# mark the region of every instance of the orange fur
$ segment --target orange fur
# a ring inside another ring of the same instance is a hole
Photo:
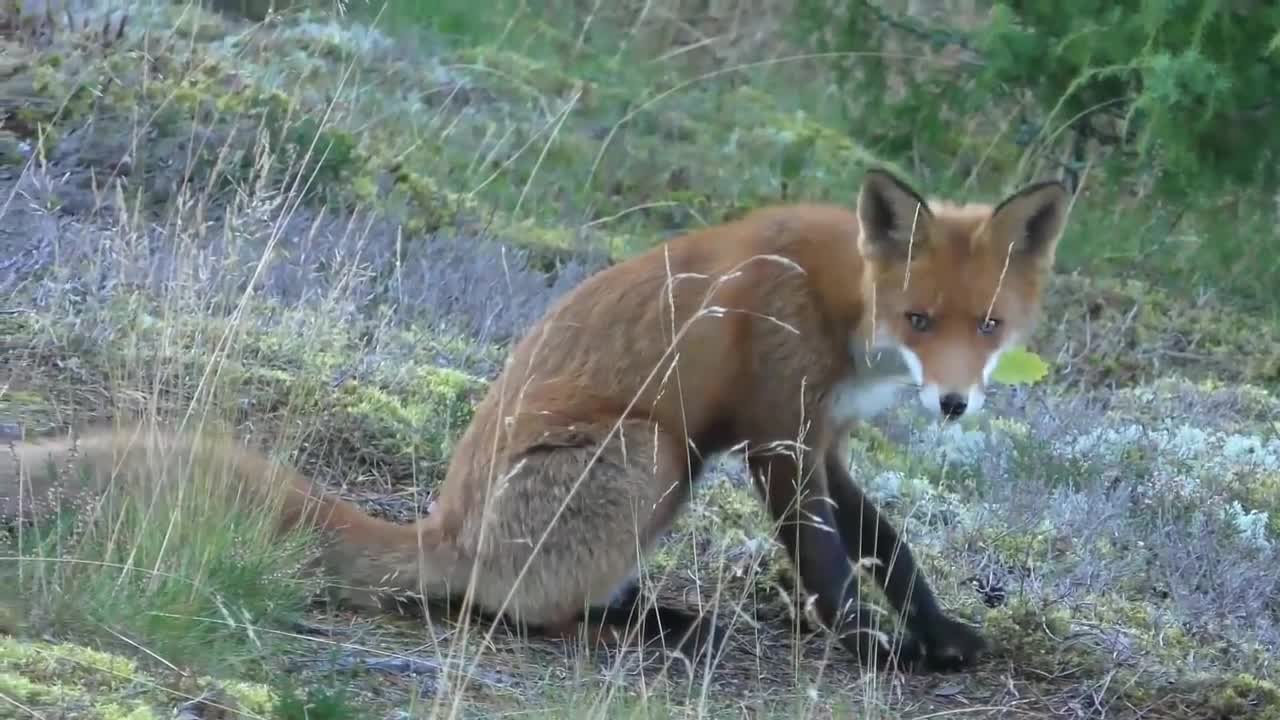
[[[341,578],[448,597],[467,592],[478,607],[546,627],[564,627],[588,608],[606,607],[632,582],[638,563],[671,526],[708,454],[744,447],[752,474],[821,618],[862,661],[924,662],[936,667],[968,664],[984,645],[979,634],[944,615],[895,532],[858,490],[841,459],[850,425],[879,411],[904,387],[915,387],[927,410],[944,417],[981,406],[982,388],[999,351],[1027,336],[1039,309],[1040,289],[1065,219],[1067,192],[1057,182],[1029,186],[996,206],[929,204],[894,176],[875,170],[865,180],[856,211],[816,204],[764,208],[732,222],[687,233],[590,277],[556,303],[516,346],[457,444],[433,513],[406,527],[372,519],[345,502],[324,498],[322,525],[337,537],[324,561]],[[875,578],[906,617],[905,646],[894,650],[887,634],[860,626],[873,615],[859,603],[852,563],[869,559]],[[310,485],[290,471],[283,471],[296,491],[284,517],[296,520]],[[245,477],[268,474],[259,457],[237,449],[238,466]],[[979,331],[989,312],[1000,323],[990,335]],[[20,456],[28,461],[50,449],[35,445]]]

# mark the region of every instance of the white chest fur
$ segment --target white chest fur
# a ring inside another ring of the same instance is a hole
[[[870,419],[892,406],[897,400],[900,392],[915,382],[914,373],[903,353],[892,348],[861,353],[855,355],[854,367],[849,376],[837,383],[832,390],[828,400],[828,414],[833,423],[842,424],[857,420]]]

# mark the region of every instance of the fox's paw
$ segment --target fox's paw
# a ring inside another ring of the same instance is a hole
[[[977,629],[956,619],[940,615],[928,624],[925,634],[921,636],[923,651],[923,666],[929,670],[943,672],[956,671],[971,667],[975,664],[980,656],[986,652],[989,646],[987,641]]]
[[[675,651],[696,663],[708,654],[715,656],[719,654],[727,638],[727,632],[709,616],[670,608],[662,608],[646,617],[646,631],[648,642],[661,644],[669,650]]]
[[[864,669],[877,672],[886,671],[910,672],[916,669],[925,657],[925,645],[909,632],[896,636],[881,631],[868,628],[844,630],[839,636],[841,644],[850,652]]]
[[[925,671],[934,672],[952,672],[972,667],[988,647],[986,639],[971,626],[944,616],[928,625],[928,635],[906,630],[895,636],[882,632],[868,629],[845,631],[841,636],[842,643],[866,669],[881,670],[890,669],[906,673]]]

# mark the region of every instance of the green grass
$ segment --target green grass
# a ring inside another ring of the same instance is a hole
[[[269,707],[269,687],[234,680],[238,676],[260,675],[264,660],[289,646],[278,632],[304,617],[308,595],[318,588],[302,570],[315,548],[305,535],[277,536],[268,507],[243,507],[225,494],[226,475],[215,465],[156,463],[121,474],[101,502],[64,504],[53,512],[39,515],[33,524],[12,526],[0,535],[0,627],[15,638],[0,638],[0,699],[39,718],[52,711],[105,720],[149,717],[157,709],[200,700],[258,715]],[[58,638],[60,643],[39,642],[38,638]]]
[[[846,125],[828,69],[836,58],[813,58],[784,31],[760,57],[737,51],[730,37],[718,63],[695,50],[665,59],[654,46],[676,34],[680,20],[659,12],[642,19],[634,6],[606,7],[585,2],[509,3],[490,13],[463,3],[426,4],[405,0],[353,4],[353,11],[395,34],[412,37],[430,29],[445,34],[457,58],[479,73],[477,81],[538,112],[505,146],[522,149],[504,170],[505,181],[486,184],[481,194],[489,205],[544,224],[607,222],[611,232],[634,239],[622,251],[645,247],[676,228],[715,221],[785,196],[852,203],[860,172],[870,163],[902,161],[879,146],[859,144],[877,128]],[[1171,206],[1158,197],[1133,195],[1134,179],[1095,167],[1064,239],[1060,269],[1091,274],[1135,276],[1181,291],[1210,289],[1278,321],[1272,289],[1280,278],[1280,260],[1263,250],[1261,239],[1275,233],[1269,199],[1246,192],[1223,197],[1206,194],[1194,205]],[[1025,163],[1032,174],[1048,172],[1045,159],[1020,147],[1011,134],[968,133],[953,127],[947,149],[911,148],[914,153],[937,159],[933,164],[900,163],[924,185],[952,197],[989,197],[1009,188],[1011,170]],[[493,134],[485,119],[476,127],[463,118],[451,131],[447,148],[417,158],[433,177],[456,177],[461,186],[482,184],[488,170],[473,170],[469,159],[492,150]],[[689,10],[690,14],[723,31],[729,23]],[[973,158],[981,168],[972,175],[955,161]],[[566,24],[557,20],[576,13],[582,22]],[[590,32],[579,32],[588,17]]]
[[[28,530],[7,547],[0,602],[24,616],[30,631],[113,636],[125,643],[141,638],[147,650],[173,663],[186,665],[196,660],[214,672],[242,670],[252,664],[272,638],[255,637],[255,627],[287,624],[301,615],[306,588],[297,573],[310,548],[299,539],[271,542],[269,518],[247,516],[228,503],[218,503],[205,494],[216,481],[196,473],[170,482],[183,481],[184,499],[148,505],[137,499],[106,504],[101,510],[111,522],[98,524],[64,514],[45,526]],[[223,518],[217,524],[206,521],[210,513]]]

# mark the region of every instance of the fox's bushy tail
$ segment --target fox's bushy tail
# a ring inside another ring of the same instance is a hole
[[[201,490],[223,493],[235,507],[272,512],[278,532],[302,530],[316,532],[321,545],[317,563],[332,581],[330,595],[357,605],[384,607],[390,594],[448,594],[451,580],[463,574],[453,552],[439,541],[430,518],[403,525],[370,516],[355,504],[323,491],[296,469],[218,432],[177,432],[147,424],[92,428],[76,437],[49,437],[15,443],[11,448],[0,449],[0,523],[30,522],[68,502],[88,513],[104,506],[100,501],[121,495],[151,501],[160,493],[182,492],[198,485]],[[229,507],[220,503],[210,503],[210,508]]]

